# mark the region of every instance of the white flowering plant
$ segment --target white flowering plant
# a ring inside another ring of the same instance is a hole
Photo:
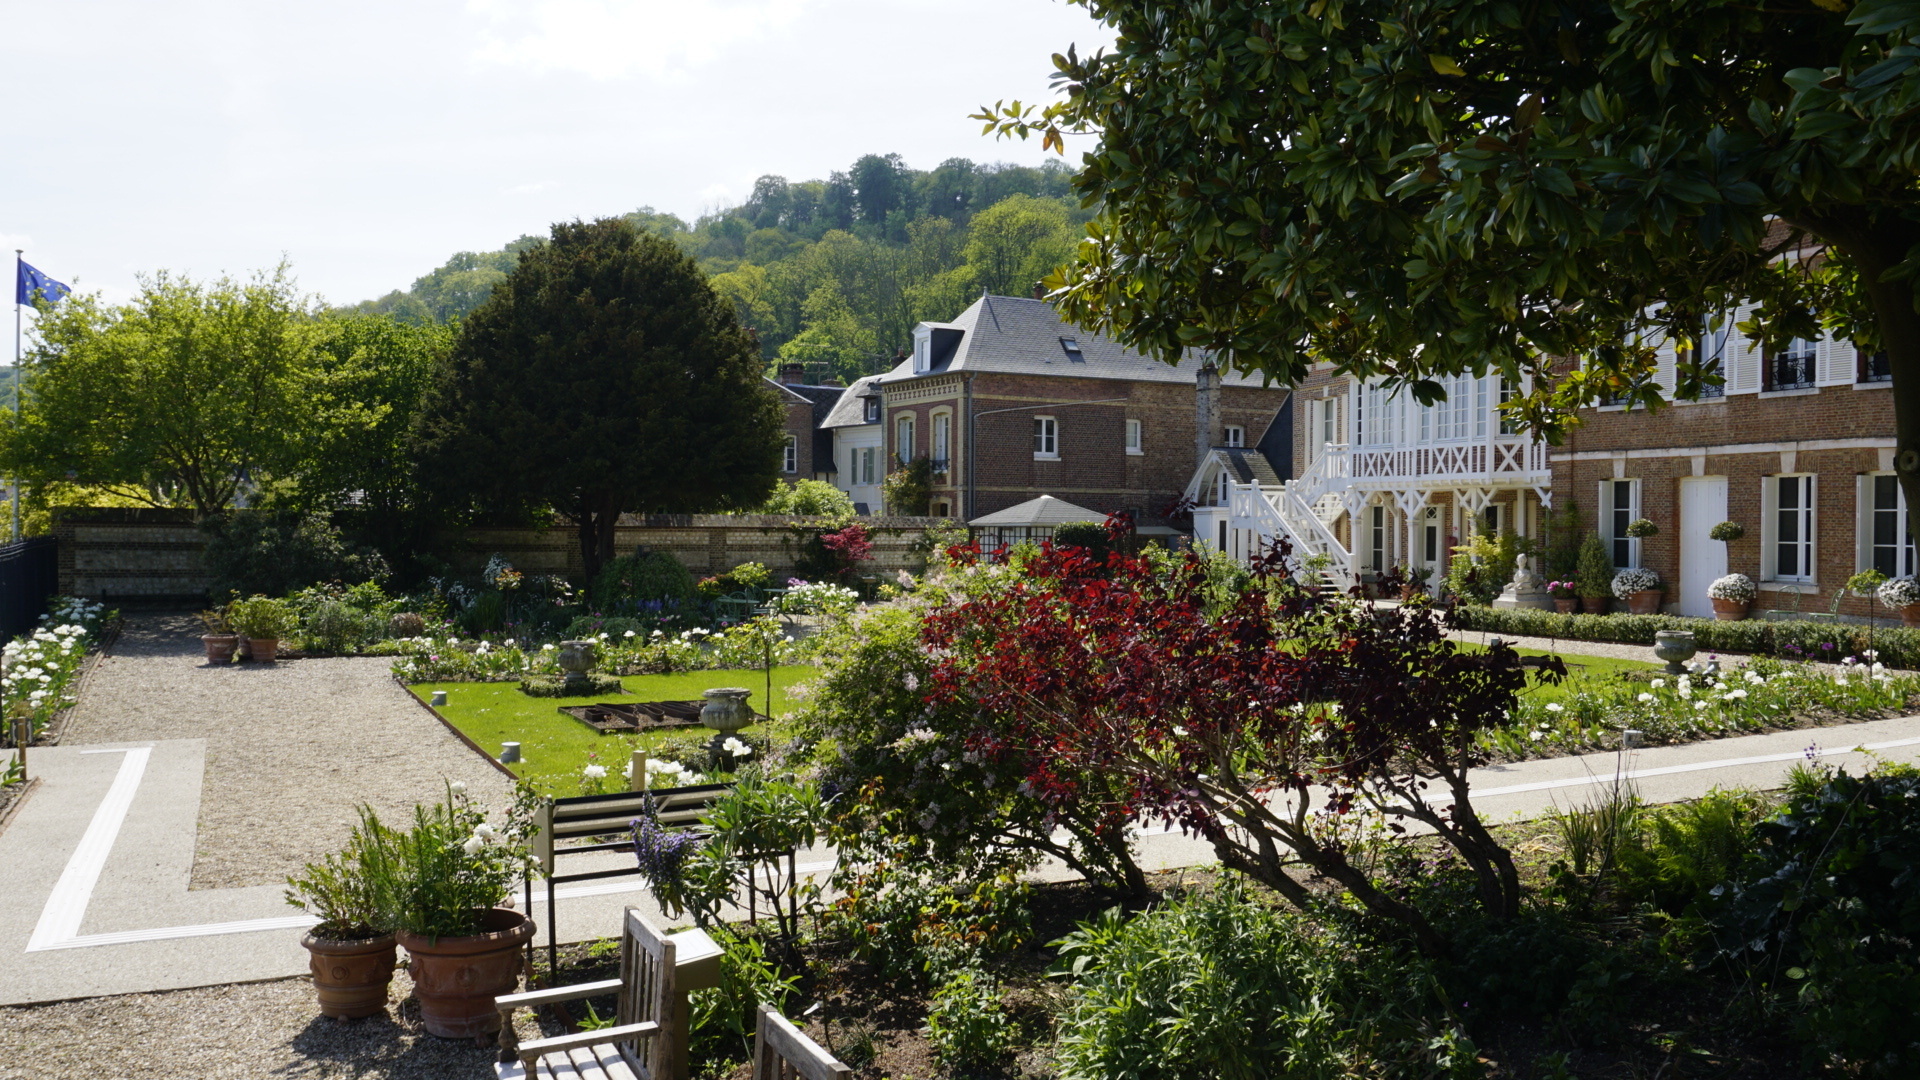
[[[829,582],[802,582],[791,587],[779,602],[781,611],[788,614],[844,615],[854,610],[859,601],[859,594],[853,589]]]
[[[1660,588],[1660,580],[1656,572],[1646,568],[1631,568],[1618,571],[1611,582],[1611,590],[1616,599],[1627,600],[1637,593]]]
[[[1757,587],[1752,579],[1743,574],[1732,573],[1716,579],[1709,584],[1707,592],[1710,599],[1739,603],[1751,603],[1757,595]]]
[[[449,785],[445,800],[431,806],[416,805],[412,830],[389,829],[367,813],[365,818],[390,853],[391,864],[379,901],[386,924],[391,928],[425,936],[464,936],[481,932],[484,913],[508,898],[531,864],[526,841],[531,833],[523,811],[530,790],[523,785],[514,810],[502,826],[495,826],[461,786]]]
[[[1920,603],[1920,583],[1912,577],[1897,577],[1887,581],[1878,588],[1876,594],[1881,603],[1891,608],[1900,609]]]
[[[60,710],[73,703],[75,686],[87,652],[88,632],[84,624],[70,623],[37,629],[0,649],[0,701],[4,702],[6,720],[4,738],[12,740],[15,721],[26,718],[30,729],[30,738],[40,736]]]

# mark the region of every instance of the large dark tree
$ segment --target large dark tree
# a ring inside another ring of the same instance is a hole
[[[1920,5],[1908,0],[1391,0],[1078,0],[1118,33],[1113,53],[1055,57],[1066,98],[1040,111],[1017,103],[984,111],[990,125],[1012,134],[1098,133],[1074,186],[1103,211],[1061,287],[1062,308],[1077,322],[1164,355],[1186,344],[1230,348],[1238,361],[1292,384],[1320,357],[1352,373],[1408,383],[1424,401],[1440,396],[1434,377],[1466,371],[1540,372],[1549,356],[1581,356],[1590,364],[1574,378],[1546,380],[1520,411],[1550,437],[1599,393],[1659,403],[1640,329],[1657,325],[1685,341],[1744,302],[1758,303],[1749,323],[1773,345],[1826,326],[1888,356],[1895,389],[1899,472],[1912,505],[1920,505],[1920,204]],[[1711,376],[1683,352],[1676,390],[1689,395]]]
[[[550,242],[525,252],[515,268],[463,325],[422,420],[422,485],[446,499],[492,509],[552,508],[574,518],[589,579],[614,555],[614,527],[621,512],[705,512],[757,506],[773,489],[779,465],[782,419],[778,402],[762,379],[758,347],[696,265],[669,240],[640,232],[627,220],[555,224]]]

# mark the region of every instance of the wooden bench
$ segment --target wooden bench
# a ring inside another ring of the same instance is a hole
[[[844,1080],[851,1075],[851,1069],[810,1039],[770,1006],[760,1005],[756,1031],[752,1080]]]
[[[552,799],[536,807],[533,820],[538,829],[531,841],[533,859],[546,879],[549,971],[557,967],[557,935],[556,886],[563,883],[639,875],[637,860],[621,868],[563,874],[556,872],[559,857],[613,851],[632,852],[629,823],[646,812],[649,802],[662,826],[698,826],[713,802],[732,789],[730,784],[703,785]],[[633,763],[636,789],[645,784],[644,756],[636,752]],[[620,840],[563,846],[558,842],[618,834]],[[532,900],[532,878],[524,883],[530,911]],[[533,947],[529,942],[529,975]]]
[[[662,933],[632,907],[624,912],[620,978],[498,997],[494,1001],[501,1014],[499,1080],[686,1080],[690,1032],[689,991],[718,986],[720,978],[720,950],[703,931],[692,930],[670,935]],[[618,993],[613,1027],[518,1043],[511,1016],[514,1011],[610,994]]]

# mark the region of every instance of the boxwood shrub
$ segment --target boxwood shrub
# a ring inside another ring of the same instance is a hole
[[[1877,650],[1879,660],[1891,668],[1920,669],[1920,630],[1891,626],[1793,620],[1774,621],[1758,619],[1728,621],[1660,615],[1565,615],[1542,609],[1498,609],[1476,605],[1460,605],[1452,616],[1458,628],[1492,633],[1601,642],[1652,645],[1659,630],[1691,629],[1700,652],[1746,653],[1835,662],[1848,655],[1860,656],[1869,648]]]

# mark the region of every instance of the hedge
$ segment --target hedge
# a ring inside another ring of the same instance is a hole
[[[1731,621],[1658,615],[1566,615],[1543,609],[1498,609],[1476,605],[1461,605],[1453,610],[1453,624],[1460,629],[1547,638],[1646,645],[1654,644],[1656,631],[1671,629],[1691,629],[1700,652],[1746,653],[1835,662],[1846,656],[1859,656],[1869,648],[1877,650],[1879,660],[1889,667],[1920,670],[1920,629],[1847,623],[1752,619]]]

